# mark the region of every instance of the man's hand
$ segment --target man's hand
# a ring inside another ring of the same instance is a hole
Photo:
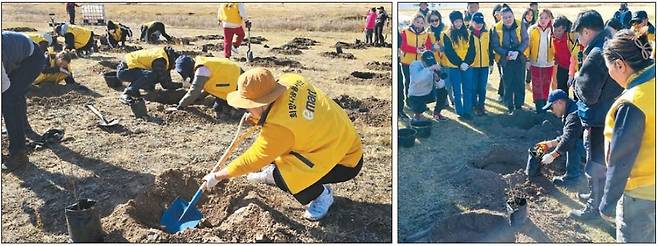
[[[436,71],[440,71],[441,67],[439,64],[437,64],[430,66],[429,69],[436,72]]]
[[[558,153],[554,151],[549,153],[548,153],[543,156],[542,159],[541,163],[546,165],[552,163],[558,156],[559,158],[559,153]]]
[[[209,191],[221,181],[227,178],[229,178],[224,174],[225,172],[226,171],[222,170],[218,172],[212,172],[203,177],[204,182],[205,180],[205,184],[203,187],[204,190]]]
[[[471,66],[467,65],[469,64],[463,63],[460,65],[460,69],[463,71],[469,70],[467,69]]]

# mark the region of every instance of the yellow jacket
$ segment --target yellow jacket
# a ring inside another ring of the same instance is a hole
[[[116,25],[116,29],[115,27],[114,31],[110,32],[111,37],[112,35],[113,40],[117,41],[117,42],[121,40],[122,35],[123,31],[121,27],[121,24],[117,22]]]
[[[77,49],[84,47],[89,41],[91,37],[92,33],[92,31],[86,28],[81,27],[76,25],[68,25],[67,30],[66,28],[66,33],[72,33],[74,36],[74,48]]]
[[[652,78],[642,78],[642,80],[649,79],[643,83],[626,90],[619,97],[612,106],[607,115],[604,133],[605,141],[606,156],[609,156],[609,146],[614,133],[615,119],[619,106],[624,103],[628,103],[632,104],[641,110],[645,116],[645,126],[639,151],[632,168],[625,187],[625,193],[632,197],[648,200],[655,200],[655,170],[656,166],[655,137],[655,113],[656,109],[655,105],[656,101],[655,94],[655,71]],[[641,76],[651,75],[650,73],[642,75],[646,69],[631,76],[628,80],[630,85]],[[654,65],[647,69],[655,69]]]
[[[289,73],[281,76],[279,82],[287,86],[287,90],[271,105],[261,118],[259,123],[263,126],[259,135],[252,146],[243,154],[227,166],[228,174],[233,177],[256,171],[271,163],[275,164],[292,194],[298,193],[319,180],[337,165],[343,165],[349,167],[356,167],[363,154],[360,137],[345,111],[336,103],[322,92],[299,75]]]
[[[529,37],[528,48],[524,52],[526,56],[532,64],[536,63],[538,58],[541,39],[541,35],[542,29],[536,24],[529,27],[528,32],[528,39]],[[548,51],[547,52],[547,63],[554,64],[555,51],[552,40],[552,36],[553,35],[549,34],[547,40],[542,40],[547,42]]]
[[[450,37],[450,27],[441,34],[441,44],[446,50],[445,43],[449,41],[457,56],[463,60],[465,59],[468,52],[469,46],[469,39],[462,39],[455,43]],[[457,68],[457,65],[452,64],[449,60],[447,55],[446,55],[444,50],[444,54],[441,58],[440,64],[444,67]]]
[[[480,37],[471,34],[474,40],[475,58],[472,64],[470,64],[472,67],[479,68],[489,67],[491,59],[490,55],[490,32],[483,29],[480,34]]]
[[[38,44],[41,42],[47,42],[49,41],[45,39],[42,34],[28,34],[28,37],[33,41]]]
[[[499,46],[502,46],[503,40],[503,21],[499,21],[494,27],[494,31],[497,33],[499,42]],[[516,37],[521,38],[521,34],[522,24],[521,20],[515,18],[515,22],[518,27],[516,29]],[[498,54],[494,52],[494,57],[496,61],[500,61],[502,57]]]
[[[220,8],[219,19],[220,21],[233,23],[240,24],[241,24],[243,20],[239,13],[238,4],[236,3],[224,3]]]
[[[407,28],[403,30],[406,38],[406,42],[410,47],[417,48],[425,46],[427,41],[432,35],[425,31],[417,34]],[[421,59],[421,54],[407,52],[403,52],[403,56],[401,60],[401,63],[408,65],[412,63],[413,61]]]
[[[207,67],[211,72],[211,76],[208,81],[206,81],[203,87],[204,91],[216,97],[226,100],[226,95],[230,92],[237,90],[237,81],[240,75],[240,65],[226,58],[210,57],[196,56],[195,67],[203,66]]]
[[[40,84],[44,82],[48,82],[59,83],[67,78],[67,77],[72,76],[71,68],[70,67],[71,65],[69,63],[69,67],[65,69],[68,73],[68,74],[63,72],[49,73],[40,73],[36,79],[34,80],[33,84],[36,85]],[[53,52],[49,52],[48,57],[48,66],[51,67],[57,67],[55,54]]]
[[[167,54],[164,48],[160,47],[161,48],[154,48],[141,50],[132,52],[125,55],[125,60],[127,65],[129,69],[137,68],[139,69],[152,70],[152,62],[157,59],[164,58],[166,62],[166,67],[169,67],[169,63]]]

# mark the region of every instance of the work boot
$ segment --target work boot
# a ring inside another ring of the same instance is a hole
[[[269,164],[271,165],[266,166],[261,172],[248,174],[246,178],[250,182],[257,183],[261,183],[271,185],[275,185],[274,177],[273,176],[273,172],[275,168],[274,164]]]
[[[569,216],[577,220],[584,221],[590,221],[594,220],[601,219],[598,208],[594,208],[589,202],[584,209],[578,210],[575,209],[570,211]]]
[[[576,184],[577,180],[578,182],[578,177],[567,177],[566,173],[565,175],[559,176],[554,177],[552,180],[553,183],[558,186],[570,186]]]
[[[582,202],[585,203],[590,199],[591,195],[591,193],[582,193],[578,192],[577,194],[576,192],[576,198]]]
[[[11,172],[16,170],[26,165],[29,161],[29,159],[26,153],[27,152],[21,152],[21,153],[9,156],[5,162],[1,165],[2,172]]]
[[[314,200],[309,204],[304,214],[304,218],[313,221],[317,221],[325,217],[329,209],[334,202],[333,193],[330,187],[324,184],[324,191]]]

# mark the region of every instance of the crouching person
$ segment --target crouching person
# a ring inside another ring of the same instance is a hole
[[[111,48],[115,48],[119,47],[120,42],[122,47],[126,47],[125,42],[128,38],[132,38],[132,32],[130,28],[120,23],[115,23],[112,21],[108,21],[107,26],[107,43]]]
[[[538,143],[535,148],[540,147],[544,150],[544,154],[541,160],[541,164],[551,164],[557,157],[566,155],[566,173],[561,176],[554,177],[552,182],[558,185],[568,185],[575,184],[582,173],[582,169],[580,164],[581,150],[578,145],[582,140],[582,125],[579,117],[576,103],[571,99],[568,96],[563,90],[558,89],[553,91],[549,94],[547,103],[541,110],[549,110],[556,116],[561,118],[564,125],[562,135],[553,140]],[[526,170],[526,174],[530,177],[540,175],[539,161],[529,156]],[[551,148],[554,151],[548,152]]]
[[[75,50],[79,56],[83,56],[92,54],[96,49],[97,51],[96,43],[93,37],[94,35],[92,30],[78,26],[69,24],[62,24],[55,27],[55,33],[65,38],[65,50]]]
[[[122,81],[126,81],[130,83],[121,96],[120,100],[125,103],[129,103],[133,99],[137,98],[141,96],[139,89],[155,90],[155,84],[159,82],[164,89],[176,89],[181,87],[180,84],[173,83],[171,80],[170,71],[174,66],[174,62],[177,56],[174,50],[169,47],[156,48],[141,50],[129,53],[125,55],[125,60],[118,65],[117,78]]]
[[[191,87],[177,105],[175,109],[180,110],[190,105],[202,95],[202,91],[216,97],[213,108],[216,113],[216,117],[220,118],[220,112],[226,107],[231,107],[226,103],[227,94],[237,90],[237,82],[242,70],[238,63],[231,61],[227,58],[209,57],[197,56],[196,60],[186,55],[182,55],[176,59],[175,68],[178,73],[182,76],[184,80],[193,79]]]
[[[162,22],[154,21],[142,24],[140,28],[141,33],[140,36],[140,41],[143,41],[147,43],[154,43],[159,40],[161,35],[169,42],[173,42],[175,40],[171,36],[166,33],[165,26]]]
[[[56,54],[48,53],[48,61],[47,65],[44,69],[34,81],[35,86],[44,82],[59,83],[64,80],[67,85],[72,84],[76,84],[72,73],[70,68],[70,64],[72,59],[71,54],[65,51],[63,51]]]
[[[246,109],[252,118],[262,126],[262,130],[252,146],[243,154],[223,169],[205,176],[206,184],[205,188],[209,189],[222,180],[243,175],[264,168],[262,172],[249,174],[246,180],[274,185],[285,191],[291,193],[298,202],[307,206],[304,217],[310,220],[321,220],[327,213],[334,200],[332,190],[327,184],[344,182],[354,178],[360,171],[363,164],[363,152],[360,138],[345,111],[325,94],[298,74],[283,74],[277,81],[268,69],[256,68],[243,73],[238,80],[238,90],[228,94],[227,99],[230,106]]]
[[[422,114],[427,110],[427,104],[433,101],[436,102],[433,114],[434,120],[446,120],[445,116],[442,116],[441,111],[445,105],[447,97],[447,91],[445,87],[445,83],[439,76],[439,72],[441,68],[437,63],[433,51],[426,51],[422,53],[422,60],[417,60],[412,62],[409,68],[410,74],[410,81],[407,102],[413,113],[413,121],[423,120]]]

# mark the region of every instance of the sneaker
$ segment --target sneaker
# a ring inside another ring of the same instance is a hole
[[[580,201],[584,203],[586,203],[589,199],[591,197],[591,193],[583,193],[580,192],[576,193],[576,198]]]
[[[275,185],[273,174],[275,167],[273,164],[269,164],[271,165],[266,166],[261,172],[248,174],[246,178],[249,182],[256,183],[261,183],[269,185]]]
[[[574,209],[569,212],[569,216],[575,219],[583,221],[590,221],[598,219],[601,219],[598,209],[593,208],[589,203],[588,203],[584,209],[578,210]]]
[[[329,209],[334,202],[333,193],[330,187],[324,184],[324,190],[321,195],[311,202],[304,213],[304,218],[313,221],[317,221],[325,217]]]
[[[405,113],[399,113],[399,119],[402,120],[408,120],[409,118],[409,116]]]
[[[449,119],[447,118],[440,113],[437,113],[433,115],[435,120],[440,121],[445,121]]]
[[[568,177],[565,175],[561,175],[563,176],[557,176],[552,179],[552,181],[555,185],[560,186],[570,186],[576,184],[576,182],[578,179],[578,177]]]
[[[16,170],[26,165],[29,161],[27,154],[23,151],[22,153],[10,156],[7,159],[2,165],[1,168],[2,172],[11,172]]]
[[[125,93],[124,93],[120,95],[119,100],[120,102],[124,104],[129,105],[134,101],[134,98],[129,95]]]
[[[464,115],[460,115],[458,118],[463,121],[469,121],[473,119],[473,118],[470,114],[466,114]]]
[[[231,49],[232,53],[239,55],[240,54],[239,49],[240,48],[233,45],[232,47],[231,45]]]

